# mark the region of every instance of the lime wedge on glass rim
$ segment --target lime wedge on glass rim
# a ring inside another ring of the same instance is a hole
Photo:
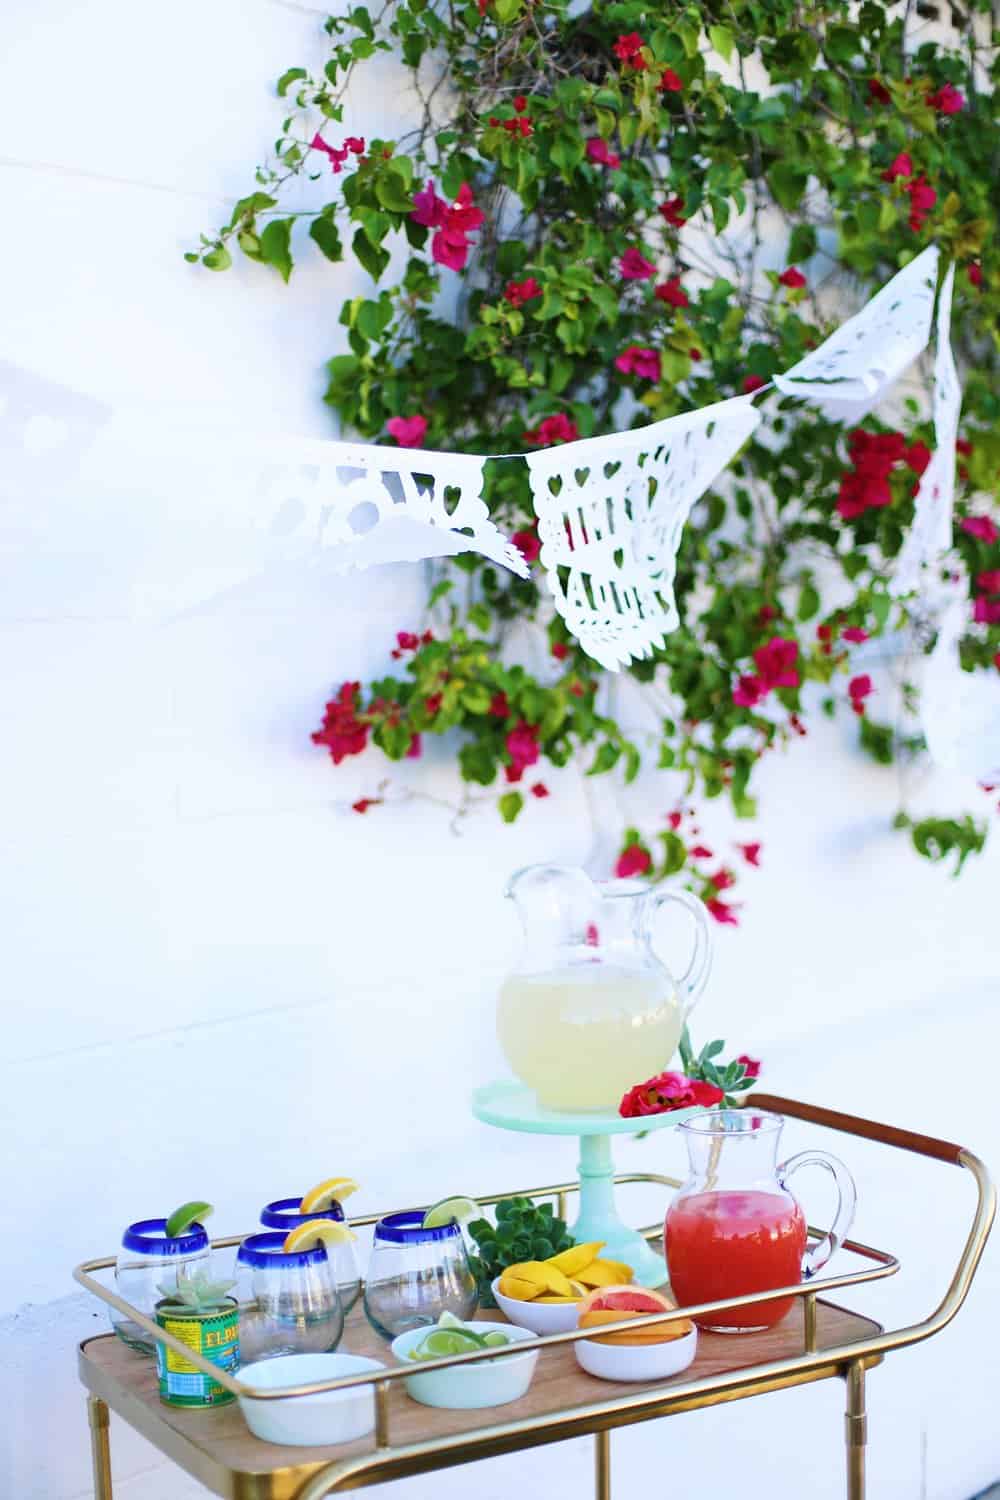
[[[212,1205],[203,1201],[191,1201],[180,1206],[166,1219],[164,1233],[167,1238],[174,1238],[183,1234],[193,1224],[212,1214],[214,1210]]]
[[[425,1211],[422,1222],[423,1228],[440,1228],[452,1223],[463,1223],[475,1217],[481,1216],[482,1210],[476,1201],[466,1196],[452,1196],[436,1203]]]

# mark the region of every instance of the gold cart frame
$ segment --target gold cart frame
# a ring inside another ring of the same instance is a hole
[[[81,1380],[87,1389],[96,1500],[113,1500],[109,1432],[109,1408],[143,1433],[162,1452],[231,1500],[320,1500],[334,1493],[588,1434],[595,1435],[595,1500],[610,1500],[610,1433],[614,1428],[837,1376],[846,1383],[846,1500],[864,1500],[867,1421],[865,1406],[866,1373],[889,1353],[936,1335],[956,1316],[967,1296],[995,1216],[996,1194],[988,1170],[974,1153],[950,1142],[765,1093],[755,1093],[745,1103],[967,1170],[976,1184],[977,1200],[969,1232],[945,1295],[926,1319],[897,1329],[876,1331],[817,1348],[817,1305],[826,1306],[821,1294],[895,1274],[900,1268],[895,1256],[852,1240],[843,1247],[868,1263],[864,1268],[771,1291],[701,1304],[684,1311],[690,1315],[788,1296],[802,1299],[802,1347],[796,1353],[691,1379],[680,1376],[624,1394],[488,1424],[422,1441],[393,1441],[390,1394],[393,1383],[413,1372],[403,1366],[263,1393],[246,1386],[164,1331],[91,1274],[115,1266],[114,1258],[87,1261],[72,1273],[81,1285],[133,1321],[161,1345],[172,1348],[235,1395],[253,1395],[255,1399],[288,1399],[351,1386],[373,1385],[376,1421],[372,1447],[363,1453],[317,1463],[296,1461],[296,1449],[281,1449],[284,1463],[262,1470],[225,1469],[221,1483],[217,1464],[209,1479],[192,1460],[195,1450],[151,1404],[140,1405],[124,1380],[112,1379],[88,1351],[92,1344],[106,1344],[114,1335],[82,1344],[79,1359]],[[427,1361],[421,1369],[441,1369],[525,1350],[520,1344]],[[558,1183],[520,1191],[535,1199],[554,1199],[562,1216],[576,1183]],[[677,1187],[677,1180],[650,1172],[618,1174],[616,1182]],[[551,1348],[587,1337],[586,1329],[536,1339],[526,1347]],[[368,1226],[384,1215],[376,1214],[350,1219],[352,1226]],[[479,1201],[489,1207],[509,1193],[483,1195]],[[239,1244],[241,1236],[212,1241],[219,1248]],[[589,1394],[596,1383],[582,1376],[581,1390]],[[662,1232],[658,1224],[643,1231],[651,1240]]]

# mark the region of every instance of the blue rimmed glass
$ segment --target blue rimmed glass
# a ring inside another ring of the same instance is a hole
[[[343,1333],[344,1315],[331,1262],[323,1246],[289,1253],[282,1250],[285,1235],[281,1232],[256,1233],[243,1240],[236,1257],[237,1289],[240,1320],[240,1350],[242,1363],[285,1354],[326,1352],[335,1349]]]
[[[135,1222],[126,1229],[116,1262],[115,1275],[116,1287],[122,1297],[155,1323],[155,1305],[168,1293],[175,1290],[178,1281],[195,1272],[208,1270],[210,1259],[209,1236],[200,1224],[194,1223],[182,1235],[167,1237],[165,1218],[154,1218]],[[111,1307],[110,1316],[113,1329],[127,1345],[137,1351],[150,1355],[155,1354],[155,1342],[133,1320]]]
[[[333,1202],[327,1210],[304,1214],[300,1212],[300,1197],[271,1201],[260,1213],[260,1223],[267,1228],[281,1231],[285,1236],[292,1229],[312,1220],[326,1218],[343,1223],[345,1216],[340,1203]],[[353,1242],[332,1247],[328,1252],[331,1256],[340,1299],[345,1313],[349,1312],[359,1296],[361,1283],[360,1271]]]
[[[365,1285],[364,1309],[373,1329],[388,1340],[410,1329],[435,1324],[445,1309],[462,1319],[470,1318],[478,1307],[478,1294],[461,1230],[456,1223],[425,1229],[421,1211],[405,1211],[386,1216],[376,1224],[371,1258]]]

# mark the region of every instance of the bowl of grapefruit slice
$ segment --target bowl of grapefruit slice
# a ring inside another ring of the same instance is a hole
[[[693,1362],[697,1348],[697,1330],[690,1320],[682,1316],[663,1322],[651,1322],[652,1317],[676,1310],[676,1304],[664,1293],[632,1285],[597,1288],[579,1305],[578,1327],[594,1330],[592,1337],[576,1341],[573,1345],[577,1360],[584,1370],[598,1378],[615,1381],[648,1381],[666,1378],[686,1369]],[[601,1332],[604,1327],[627,1321],[632,1326],[612,1332]]]

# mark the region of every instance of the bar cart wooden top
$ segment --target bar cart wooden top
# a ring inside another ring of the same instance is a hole
[[[846,1242],[856,1268],[836,1276],[818,1277],[798,1288],[794,1310],[773,1330],[736,1337],[702,1332],[694,1365],[667,1381],[619,1385],[593,1378],[580,1370],[570,1344],[582,1335],[576,1332],[540,1340],[541,1355],[532,1385],[521,1401],[486,1411],[438,1410],[409,1399],[382,1344],[357,1307],[348,1318],[342,1348],[386,1362],[384,1375],[324,1384],[375,1383],[377,1422],[374,1434],[329,1448],[277,1448],[250,1434],[237,1403],[200,1412],[162,1405],[153,1361],[129,1350],[112,1334],[87,1340],[79,1352],[80,1377],[90,1397],[96,1500],[112,1498],[108,1432],[109,1409],[148,1439],[168,1458],[225,1500],[314,1500],[338,1492],[587,1434],[596,1436],[596,1494],[603,1500],[610,1494],[608,1434],[617,1427],[836,1376],[847,1379],[847,1492],[849,1500],[861,1500],[864,1493],[864,1375],[889,1352],[934,1335],[950,1321],[964,1301],[992,1223],[996,1197],[985,1167],[964,1147],[760,1093],[747,1103],[969,1169],[979,1190],[972,1224],[952,1281],[938,1307],[921,1323],[889,1331],[824,1295],[855,1284],[894,1274],[900,1268],[892,1255],[852,1241]],[[75,1278],[104,1299],[136,1315],[91,1274],[114,1264],[106,1259],[78,1267]],[[527,1190],[534,1197],[561,1196],[574,1190],[572,1183]],[[622,1174],[619,1181],[670,1185],[670,1180],[651,1174]],[[439,1361],[442,1366],[477,1358],[464,1354]],[[238,1375],[222,1381],[239,1389]],[[170,1337],[145,1324],[163,1342]],[[379,1215],[351,1221],[367,1225]]]

